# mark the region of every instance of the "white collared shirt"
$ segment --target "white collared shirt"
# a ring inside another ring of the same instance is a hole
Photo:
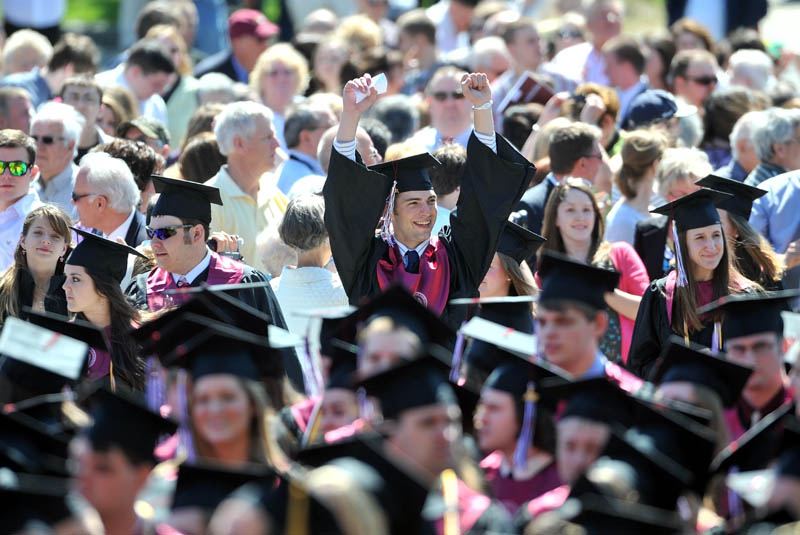
[[[106,237],[110,240],[115,241],[117,237],[121,238],[125,240],[128,231],[134,217],[134,208],[131,212],[125,221],[118,227],[114,230]]]
[[[5,210],[0,213],[0,271],[4,271],[14,263],[14,252],[19,241],[24,221],[28,214],[34,209],[42,205],[37,195],[34,191],[30,191]]]
[[[77,207],[71,201],[76,177],[79,170],[78,166],[71,162],[63,170],[48,181],[42,179],[41,174],[32,182],[31,187],[37,194],[40,201],[44,203],[54,204],[63,210],[75,221],[78,217]]]
[[[430,239],[425,241],[418,246],[414,249],[418,254],[420,259],[422,258],[422,254],[430,243]],[[397,244],[399,249],[402,256],[405,257],[406,252],[410,250],[408,247],[403,244],[395,237],[395,241]]]
[[[175,273],[171,273],[174,282],[177,284],[180,279],[185,279],[190,286],[200,274],[208,268],[211,258],[211,252],[208,248],[206,254],[202,261],[184,275]]]

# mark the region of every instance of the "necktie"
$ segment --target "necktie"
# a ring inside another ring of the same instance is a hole
[[[404,256],[404,262],[407,272],[412,273],[418,273],[419,263],[419,255],[416,250],[408,250]]]
[[[180,288],[184,287],[189,286],[189,283],[187,279],[183,276],[181,276],[178,280],[176,285]]]

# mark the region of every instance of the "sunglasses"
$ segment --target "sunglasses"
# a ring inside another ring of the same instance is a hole
[[[463,93],[459,91],[455,92],[446,92],[442,91],[440,92],[435,92],[431,95],[433,99],[437,101],[442,102],[446,101],[449,97],[455,100],[460,100],[464,98]]]
[[[163,241],[170,238],[176,234],[179,229],[189,229],[194,225],[186,224],[181,225],[174,225],[156,229],[154,229],[148,226],[145,229],[149,239],[157,238],[159,240]]]
[[[0,161],[0,174],[4,174],[7,167],[12,176],[22,176],[27,173],[29,168],[29,164],[25,162],[21,161]]]
[[[702,77],[687,78],[696,83],[703,85],[712,85],[717,83],[717,78],[714,76],[700,76]]]
[[[72,200],[76,203],[81,199],[87,197],[100,195],[94,193],[76,194],[74,191],[71,195]]]
[[[58,140],[62,140],[67,139],[63,136],[51,136],[47,135],[43,136],[32,135],[31,137],[38,143],[42,142],[41,143],[45,145],[50,145],[54,144]]]

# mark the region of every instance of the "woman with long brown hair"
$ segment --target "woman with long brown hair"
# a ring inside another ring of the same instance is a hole
[[[119,380],[132,390],[142,391],[144,387],[144,364],[139,356],[136,343],[130,334],[131,328],[140,322],[139,312],[127,301],[120,287],[127,270],[128,255],[144,256],[136,250],[126,245],[112,241],[79,229],[73,229],[84,239],[75,248],[67,260],[64,270],[66,278],[63,285],[66,296],[68,309],[77,319],[86,321],[106,331],[110,345],[111,353],[94,348],[89,364],[89,380],[104,380],[107,376],[112,386]]]
[[[542,248],[562,253],[577,261],[604,268],[619,271],[621,275],[619,286],[613,293],[606,294],[607,312],[609,316],[609,325],[600,341],[600,351],[610,360],[617,362],[627,362],[634,324],[642,293],[646,290],[649,280],[645,266],[631,245],[623,241],[611,243],[604,241],[604,221],[598,204],[591,190],[582,180],[570,179],[554,189],[546,205],[543,226],[543,236],[547,240]]]
[[[64,260],[70,249],[71,235],[69,227],[70,218],[64,211],[53,205],[43,205],[32,210],[24,220],[20,240],[14,252],[14,264],[0,275],[0,326],[8,316],[24,317],[23,307],[29,307],[36,311],[56,313],[66,315],[67,311],[66,299],[62,289]]]
[[[671,228],[675,245],[675,269],[663,278],[653,281],[643,297],[636,320],[628,368],[641,377],[648,378],[667,340],[673,334],[706,347],[722,347],[720,329],[715,327],[719,318],[714,314],[699,315],[696,309],[728,294],[759,287],[756,283],[749,281],[737,271],[730,256],[717,207],[722,202],[731,198],[728,194],[704,188],[658,208],[654,212],[672,217]]]

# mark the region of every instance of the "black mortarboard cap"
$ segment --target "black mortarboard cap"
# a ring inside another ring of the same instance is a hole
[[[543,379],[538,389],[541,404],[555,409],[561,399],[567,400],[566,406],[558,416],[562,419],[571,416],[575,416],[602,423],[611,424],[615,422],[627,427],[633,424],[635,413],[634,401],[629,394],[610,381],[604,376],[588,379],[583,379],[566,383],[561,378],[555,379]]]
[[[538,385],[544,380],[550,378],[560,379],[564,383],[569,383],[573,378],[564,371],[544,360],[517,356],[510,353],[505,353],[506,362],[495,368],[484,383],[482,388],[489,388],[506,392],[519,399],[525,394],[528,382],[532,381]],[[551,380],[547,383],[552,386],[555,382]]]
[[[693,343],[687,344],[682,338],[672,335],[668,340],[662,351],[659,364],[653,380],[656,385],[671,382],[688,382],[702,385],[717,393],[724,407],[731,407],[739,398],[744,387],[752,372],[752,368],[740,365],[726,359],[723,354],[717,356],[711,355],[708,349]]]
[[[584,494],[577,498],[570,498],[558,511],[559,517],[572,523],[582,526],[589,535],[613,535],[646,533],[650,535],[669,535],[685,533],[686,527],[678,514],[672,510],[666,510],[639,503],[602,496],[595,494]]]
[[[409,191],[428,191],[434,189],[428,173],[427,169],[440,166],[440,162],[432,155],[427,152],[412,156],[384,162],[370,166],[369,169],[383,174],[393,180],[397,180],[397,192],[401,193]]]
[[[505,225],[500,236],[497,252],[504,254],[515,260],[518,264],[534,255],[542,243],[547,240],[543,237],[534,233],[521,226],[509,221]]]
[[[242,486],[253,481],[264,479],[274,475],[270,469],[263,465],[248,465],[234,468],[220,464],[204,462],[193,463],[183,462],[178,469],[176,485],[171,506],[171,511],[185,507],[199,507],[210,513],[229,495]]]
[[[151,216],[172,216],[184,219],[197,219],[207,224],[211,223],[211,204],[222,205],[219,189],[215,187],[180,179],[169,178],[157,175],[152,175],[155,191],[160,194],[153,208]]]
[[[94,419],[93,425],[88,429],[87,434],[93,448],[99,450],[106,450],[112,447],[119,447],[134,463],[145,462],[154,462],[154,450],[161,438],[174,433],[177,429],[177,424],[153,412],[133,393],[118,387],[112,392],[104,387],[97,388],[85,401]]]
[[[572,260],[565,255],[545,249],[542,253],[538,274],[542,281],[542,285],[539,302],[545,304],[549,301],[558,301],[562,300],[583,303],[601,311],[606,308],[605,294],[614,291],[619,281],[620,276],[619,272],[600,268]]]
[[[0,523],[5,533],[19,533],[31,522],[40,522],[49,527],[53,527],[60,522],[73,516],[73,512],[67,502],[70,483],[70,479],[21,473],[7,472],[0,480],[0,501],[3,505],[0,509]],[[42,530],[30,530],[34,533]]]
[[[784,323],[781,312],[789,310],[789,300],[800,295],[800,290],[794,289],[770,292],[730,294],[721,298],[698,309],[698,313],[703,314],[714,311],[719,311],[723,312],[722,331],[722,338],[723,344],[729,339],[761,333],[772,332],[776,333],[779,337],[783,336]]]
[[[278,352],[270,349],[269,339],[265,336],[259,336],[205,317],[190,313],[183,313],[178,321],[182,331],[191,333],[189,337],[183,338],[167,353],[158,355],[164,367],[176,366],[188,369],[194,379],[211,374],[228,374],[257,381],[267,377],[278,377],[284,374],[283,362]]]
[[[679,198],[669,203],[660,206],[652,210],[652,212],[671,217],[675,221],[678,231],[684,231],[720,223],[720,219],[717,209],[720,203],[733,198],[731,194],[707,188],[703,188],[692,193]]]
[[[780,437],[784,430],[784,425],[794,408],[793,404],[789,403],[779,407],[759,420],[743,434],[732,441],[716,455],[711,464],[709,473],[726,473],[735,466],[739,472],[747,472],[766,468],[778,454]]]
[[[424,356],[408,361],[404,361],[392,367],[360,381],[358,385],[364,387],[367,393],[379,399],[383,417],[389,419],[396,419],[404,410],[441,403],[450,404],[457,404],[457,399],[447,379],[451,368],[445,356],[446,350],[429,347]]]
[[[107,336],[104,330],[86,321],[76,319],[71,320],[65,316],[49,312],[41,312],[26,308],[25,311],[29,322],[52,331],[77,340],[84,342],[93,348],[108,352],[110,347]]]
[[[696,185],[731,194],[732,197],[721,202],[716,205],[718,208],[737,215],[747,220],[749,219],[752,207],[754,201],[767,193],[766,190],[748,185],[737,181],[721,177],[711,174],[700,180],[695,183]]]
[[[120,284],[127,273],[128,255],[143,257],[145,256],[130,246],[110,240],[78,228],[70,227],[84,239],[75,246],[65,263],[71,265],[82,266],[92,273],[106,276]]]
[[[29,473],[62,476],[69,475],[65,464],[68,457],[68,442],[51,434],[47,427],[30,418],[14,414],[6,414],[0,413],[0,466],[14,470]]]

